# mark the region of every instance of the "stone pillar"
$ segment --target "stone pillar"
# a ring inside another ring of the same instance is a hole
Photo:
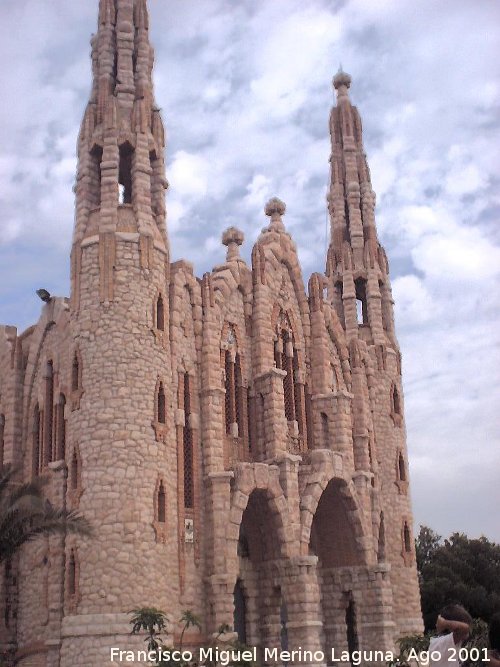
[[[236,540],[234,544],[234,555],[227,552],[233,546],[233,542],[227,543],[227,531],[231,502],[231,489],[230,485],[235,473],[231,471],[222,471],[208,474],[205,485],[205,499],[207,526],[205,546],[207,550],[207,564],[209,574],[207,578],[208,598],[208,632],[216,633],[221,624],[228,624],[232,626],[233,618],[233,594],[237,572],[237,563]]]
[[[254,383],[256,394],[261,394],[264,398],[264,414],[259,416],[263,423],[264,447],[264,460],[273,460],[278,458],[287,451],[287,440],[288,428],[284,410],[283,378],[287,372],[276,368],[272,368],[267,372],[255,377]]]
[[[300,649],[311,651],[323,651],[322,622],[321,614],[320,591],[317,570],[318,558],[314,556],[298,556],[285,563],[284,594],[287,602],[288,616],[287,627],[288,631],[289,651]],[[318,662],[300,662],[301,666],[308,665],[317,667]]]
[[[360,617],[360,636],[363,650],[378,650],[391,651],[395,649],[394,640],[396,625],[393,619],[393,596],[390,575],[391,564],[381,563],[370,569],[368,573],[367,589],[363,596],[364,602]],[[373,666],[386,664],[374,661]]]

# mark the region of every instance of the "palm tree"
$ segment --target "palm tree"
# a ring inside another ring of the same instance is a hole
[[[91,527],[87,520],[77,512],[55,507],[43,496],[43,488],[48,479],[41,477],[37,478],[30,482],[18,484],[14,483],[14,477],[19,470],[8,464],[0,468],[0,564],[10,559],[22,545],[42,535],[71,532],[86,535],[91,535]]]

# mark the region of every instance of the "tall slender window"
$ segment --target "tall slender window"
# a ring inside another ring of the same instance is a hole
[[[128,142],[119,147],[119,204],[130,204],[132,200],[132,162],[133,148]]]
[[[193,508],[194,504],[194,491],[193,487],[194,483],[193,474],[193,435],[189,417],[191,413],[191,404],[190,377],[188,373],[184,374],[184,402],[185,424],[183,431],[184,470],[184,504],[186,508]]]
[[[44,431],[43,454],[43,465],[46,466],[52,459],[53,420],[54,379],[53,362],[49,360],[46,367],[45,386],[45,398],[44,421]]]
[[[355,281],[356,302],[357,314],[357,320],[359,325],[368,324],[368,312],[367,308],[366,287],[366,281],[361,278]]]
[[[379,563],[385,561],[385,528],[384,515],[382,511],[380,514],[380,520],[378,540],[377,559]]]
[[[165,393],[162,381],[160,383],[158,388],[157,401],[157,421],[162,424],[166,424],[166,410]]]
[[[70,553],[68,565],[68,592],[69,596],[74,597],[77,591],[77,574],[76,559],[74,550],[72,549]]]
[[[225,371],[225,426],[227,435],[232,435],[232,425],[235,421],[235,374],[234,363],[231,350],[225,350],[225,363],[224,365]]]
[[[166,495],[164,486],[161,480],[158,490],[157,501],[157,518],[158,522],[165,523],[166,519]]]
[[[406,470],[404,458],[402,453],[400,452],[398,456],[398,477],[400,481],[406,481]]]
[[[156,304],[156,328],[159,330],[164,331],[165,326],[164,305],[163,299],[161,295],[159,295]]]
[[[72,456],[70,470],[70,486],[71,490],[75,490],[79,487],[80,468],[78,454],[75,448]]]
[[[395,415],[401,415],[401,403],[399,394],[398,390],[394,384],[392,391],[392,404],[393,410]]]
[[[300,378],[299,359],[289,319],[283,312],[280,317],[275,345],[274,354],[275,363],[277,368],[286,371],[283,381],[285,415],[288,422],[297,421],[299,436],[307,437],[307,414],[305,386]]]
[[[407,522],[404,523],[403,533],[404,549],[406,553],[410,553],[411,551],[411,539],[409,527]]]
[[[56,438],[56,460],[62,460],[65,458],[66,430],[65,409],[66,401],[65,395],[60,393],[56,411],[56,423],[57,427]]]
[[[80,365],[78,355],[76,350],[73,357],[72,368],[72,379],[71,386],[73,391],[77,391],[80,387]]]

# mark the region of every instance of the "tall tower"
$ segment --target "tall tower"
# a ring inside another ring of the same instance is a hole
[[[154,101],[152,80],[153,50],[149,42],[147,0],[100,0],[98,32],[92,39],[93,86],[78,140],[78,168],[76,188],[76,218],[71,261],[71,293],[70,308],[73,367],[71,405],[69,417],[71,500],[96,528],[92,540],[67,539],[67,591],[61,655],[63,664],[95,665],[109,662],[109,637],[102,637],[103,627],[116,634],[117,646],[130,645],[127,611],[142,604],[165,608],[168,600],[176,596],[176,554],[173,545],[165,544],[165,507],[175,482],[175,449],[168,447],[172,424],[168,316],[169,253],[165,223],[164,132],[160,113]]]
[[[328,200],[331,224],[331,234],[327,260],[328,291],[344,330],[351,360],[353,403],[353,448],[357,473],[372,471],[370,496],[374,523],[378,531],[378,560],[390,565],[392,587],[394,591],[394,617],[400,632],[413,631],[420,626],[420,600],[414,560],[408,473],[408,462],[402,398],[401,373],[401,356],[395,335],[392,295],[386,254],[378,240],[374,214],[375,194],[372,188],[369,169],[363,147],[361,117],[349,99],[350,76],[340,69],[332,81],[338,98],[330,116],[331,152],[331,179]]]

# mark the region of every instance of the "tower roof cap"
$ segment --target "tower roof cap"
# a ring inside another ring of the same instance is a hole
[[[349,88],[352,80],[350,75],[343,71],[341,64],[339,68],[333,79],[333,87],[337,90],[342,86]]]

